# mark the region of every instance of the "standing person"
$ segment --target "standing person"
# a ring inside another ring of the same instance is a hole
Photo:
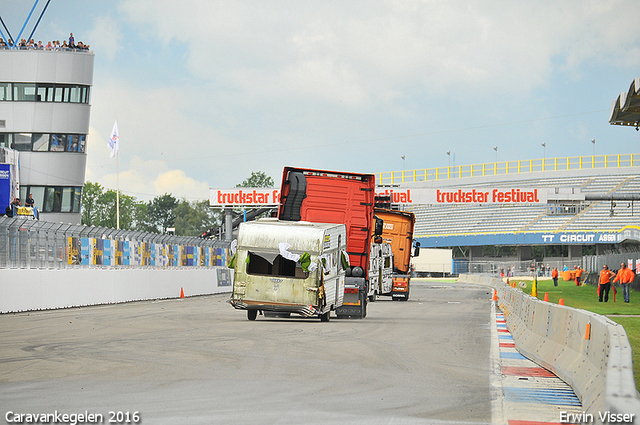
[[[580,286],[581,276],[583,272],[583,270],[580,266],[576,266],[576,286]]]
[[[69,48],[75,48],[75,40],[73,34],[74,33],[70,33],[70,36],[68,41],[69,43]]]
[[[622,263],[620,269],[618,273],[613,281],[614,286],[615,282],[619,281],[621,285],[623,293],[624,303],[630,303],[629,290],[631,282],[635,279],[635,273],[630,269],[629,269],[625,263]]]
[[[611,272],[606,264],[605,264],[602,271],[600,273],[599,285],[598,290],[599,298],[599,302],[603,302],[603,294],[604,296],[604,302],[608,302],[608,298],[611,285],[610,280],[616,275],[612,271]]]
[[[556,267],[554,267],[551,273],[551,277],[552,277],[554,282],[554,286],[558,287],[558,275],[559,275],[558,271]]]

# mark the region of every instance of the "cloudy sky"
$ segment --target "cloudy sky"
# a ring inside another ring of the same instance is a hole
[[[107,139],[117,117],[121,141],[119,184],[122,191],[143,200],[168,192],[179,198],[207,199],[209,188],[233,187],[255,171],[263,171],[279,182],[283,165],[373,173],[489,162],[498,161],[593,154],[593,138],[597,154],[639,153],[640,133],[629,127],[611,126],[608,122],[612,101],[640,75],[640,3],[636,0],[477,0],[333,1],[121,0],[52,0],[34,37],[36,41],[63,40],[73,31],[76,41],[87,42],[96,53],[86,179],[116,188],[116,160],[108,156]],[[0,0],[0,15],[15,38],[34,3],[30,0]],[[31,29],[46,0],[41,0],[27,29]]]

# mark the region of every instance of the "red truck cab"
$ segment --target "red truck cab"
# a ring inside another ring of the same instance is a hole
[[[374,228],[375,176],[371,174],[365,174],[285,167],[283,173],[278,219],[288,221],[305,221],[317,223],[326,223],[345,224],[347,233],[347,252],[349,259],[349,267],[346,273],[345,284],[345,296],[343,304],[336,312],[338,316],[365,317],[367,300],[369,259],[372,234]]]

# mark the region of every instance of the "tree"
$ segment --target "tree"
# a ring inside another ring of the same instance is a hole
[[[274,187],[274,180],[264,172],[260,171],[256,172],[252,172],[250,177],[245,180],[241,183],[236,185],[236,187],[250,187],[257,188],[264,187],[269,188]],[[269,212],[266,212],[255,218],[269,217]],[[233,209],[237,213],[242,213],[243,209]]]
[[[82,196],[82,224],[99,226],[113,228],[117,228],[117,195],[116,191],[110,189],[105,191],[103,187],[98,183],[86,182],[83,189]],[[122,192],[119,193],[120,213],[120,229],[135,230],[139,216],[137,212],[141,203],[137,201],[135,197],[123,194]]]
[[[266,175],[267,174],[261,171],[257,172],[252,172],[250,177],[242,182],[241,184],[236,185],[236,187],[252,187],[256,188],[261,187],[274,187],[274,181],[271,177]]]
[[[90,226],[95,224],[95,217],[98,211],[96,209],[96,204],[98,199],[103,193],[103,189],[101,185],[97,183],[86,182],[82,190],[81,207],[82,212],[81,223]]]
[[[98,197],[96,204],[100,212],[96,214],[96,225],[112,228],[117,228],[117,199],[118,195],[116,191],[109,189]],[[135,223],[134,219],[135,215],[135,210],[136,198],[119,192],[119,220],[121,229],[133,230]]]
[[[135,205],[134,210],[134,223],[135,221],[134,229],[138,231],[157,233],[158,231],[157,227],[152,223],[149,217],[148,210],[148,203],[140,202]]]
[[[168,193],[163,194],[165,195],[157,196],[147,204],[147,209],[149,224],[156,228],[156,232],[165,233],[168,227],[173,227],[176,219],[175,209],[178,205],[177,199]]]
[[[187,236],[200,236],[206,231],[218,225],[220,221],[220,212],[211,210],[208,200],[190,202],[184,199],[174,209],[176,217],[175,223],[176,235]]]

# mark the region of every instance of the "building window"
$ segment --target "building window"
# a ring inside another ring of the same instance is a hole
[[[31,151],[32,145],[32,137],[30,133],[17,133],[13,135],[13,149],[20,151]]]
[[[12,94],[11,87],[11,83],[0,83],[0,101],[11,101],[12,99],[11,92]]]
[[[10,133],[0,133],[0,147],[9,148],[11,148],[12,138],[13,135]]]
[[[61,212],[62,191],[62,187],[46,187],[45,192],[45,196],[42,211],[45,212]]]
[[[81,206],[80,202],[81,200],[82,187],[36,186],[22,186],[20,189],[20,199],[24,202],[30,193],[33,194],[34,204],[41,212],[50,213],[79,213]]]
[[[37,101],[36,94],[36,85],[33,83],[13,83],[13,99],[17,101]]]
[[[59,102],[89,104],[90,94],[90,86],[82,85],[61,84],[47,83],[12,83],[0,82],[0,101],[18,101],[41,102]]]
[[[48,151],[49,149],[49,135],[47,134],[40,134],[34,133],[32,136],[32,150],[35,151]]]
[[[58,134],[28,133],[0,133],[0,147],[11,148],[20,151],[33,151],[44,152],[48,151],[55,152],[67,152],[86,153],[86,135],[80,134]]]

